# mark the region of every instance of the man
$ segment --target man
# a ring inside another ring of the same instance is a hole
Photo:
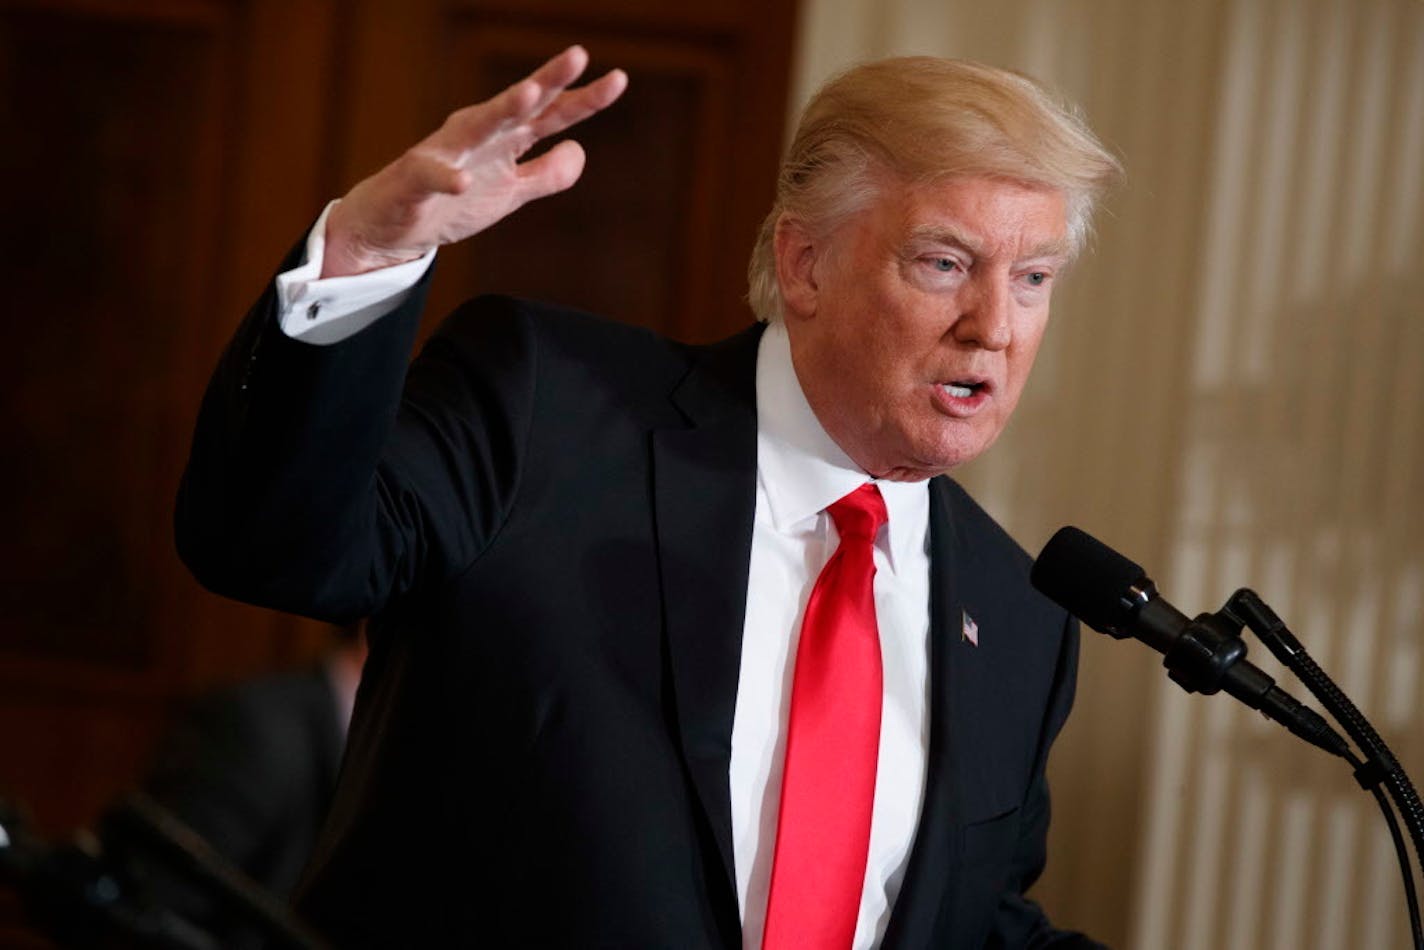
[[[159,745],[142,786],[149,796],[271,895],[289,898],[307,861],[331,801],[366,648],[362,624],[332,628],[330,645],[318,666],[261,675],[196,698],[174,722]],[[167,865],[149,858],[143,861],[147,897],[198,925],[228,948],[262,946],[261,933],[210,890],[177,878]]]
[[[321,617],[379,615],[338,795],[300,907],[339,944],[693,947],[1070,946],[1084,939],[1054,931],[1024,892],[1042,871],[1048,814],[1045,756],[1072,703],[1077,626],[1027,587],[1028,557],[943,473],[991,444],[1016,404],[1045,325],[1052,286],[1082,242],[1092,205],[1117,165],[1081,124],[1025,79],[985,67],[919,58],[866,65],[829,85],[806,110],[751,266],[753,309],[770,321],[710,348],[687,347],[558,308],[489,297],[461,307],[406,371],[429,255],[578,178],[583,153],[569,141],[522,165],[531,145],[612,103],[627,82],[619,71],[572,90],[587,55],[575,46],[491,101],[454,113],[442,128],[332,206],[237,332],[206,399],[177,511],[180,550],[200,580],[221,593]]]

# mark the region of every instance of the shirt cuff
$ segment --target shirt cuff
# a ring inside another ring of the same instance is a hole
[[[287,336],[309,344],[328,345],[347,339],[399,307],[428,269],[435,256],[434,250],[413,261],[356,275],[319,279],[324,259],[326,222],[336,200],[326,206],[307,237],[305,263],[276,276],[279,326]]]

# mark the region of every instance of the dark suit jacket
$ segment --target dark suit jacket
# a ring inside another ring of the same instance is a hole
[[[282,899],[291,895],[310,856],[333,795],[345,736],[331,682],[321,668],[265,675],[196,699],[180,716],[160,744],[144,784],[148,794],[264,888]],[[150,897],[200,925],[227,947],[260,945],[258,932],[205,890],[169,873],[165,864],[152,863],[148,870]]]
[[[755,451],[754,366],[759,327],[712,347],[689,347],[573,312],[494,297],[470,302],[449,318],[405,374],[422,295],[358,335],[328,348],[303,345],[280,333],[270,289],[238,332],[207,395],[176,512],[180,552],[203,584],[231,596],[339,622],[378,613],[339,791],[298,907],[342,946],[739,947],[741,935],[733,879],[728,767],[754,503]],[[923,813],[885,947],[1068,946],[1022,894],[1042,870],[1048,814],[1044,758],[1071,705],[1078,641],[1074,622],[1027,586],[1028,557],[948,478],[932,482],[931,744]],[[979,623],[979,647],[961,641],[962,610]]]

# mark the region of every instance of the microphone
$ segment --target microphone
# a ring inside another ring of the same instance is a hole
[[[1187,691],[1211,694],[1222,690],[1288,728],[1295,735],[1335,755],[1346,756],[1350,748],[1322,717],[1278,688],[1272,678],[1244,659],[1247,647],[1239,635],[1243,624],[1228,606],[1216,614],[1202,614],[1192,620],[1159,595],[1154,583],[1140,566],[1077,527],[1062,527],[1047,543],[1033,565],[1030,578],[1033,586],[1091,627],[1120,640],[1133,636],[1164,655],[1170,678]]]

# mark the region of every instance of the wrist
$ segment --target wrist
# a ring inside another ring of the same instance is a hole
[[[338,203],[327,218],[320,278],[324,279],[361,274],[394,266],[414,260],[422,256],[417,250],[404,252],[375,248],[361,238],[357,232],[347,226],[342,210],[342,204]]]

